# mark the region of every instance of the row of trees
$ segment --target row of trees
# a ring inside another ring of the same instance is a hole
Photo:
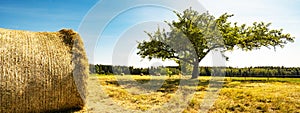
[[[225,68],[225,72],[226,76],[231,76],[248,77],[300,77],[299,74],[300,76],[299,70],[300,72],[300,68],[292,67],[274,67],[270,66],[268,67],[256,67],[240,68],[236,68],[228,67],[230,68]]]
[[[90,64],[90,73],[97,74],[114,75],[112,74],[120,75],[118,74],[131,75],[142,75],[140,74],[147,75],[176,75],[180,74],[187,75],[191,75],[194,68],[190,67],[189,67],[185,69],[180,68],[177,66],[158,67],[142,68],[135,68],[132,66],[121,66],[103,65],[99,64],[95,65]],[[266,66],[264,67],[248,67],[244,68],[224,67],[219,67],[216,69],[220,69],[222,75],[224,75],[230,77],[300,77],[300,67],[280,67]],[[199,67],[199,76],[210,76],[218,72],[214,72],[216,68],[210,67]]]
[[[95,74],[100,74],[111,75],[115,74],[117,75],[122,74],[127,75],[131,74],[132,75],[167,75],[176,75],[180,74],[180,70],[177,66],[159,67],[141,68],[135,68],[132,66],[121,66],[103,65],[99,64],[95,65],[90,64],[90,73]]]

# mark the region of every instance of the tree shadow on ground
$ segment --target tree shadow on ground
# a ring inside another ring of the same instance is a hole
[[[204,86],[204,87],[208,86],[209,82],[209,80],[204,80],[206,81],[200,80],[196,80],[188,79],[190,80],[181,81],[184,79],[173,79],[161,80],[155,79],[151,80],[151,82],[153,84],[149,84],[150,82],[150,80],[148,79],[139,79],[135,81],[129,80],[123,80],[119,81],[115,80],[106,80],[105,83],[107,85],[111,85],[119,87],[128,88],[134,87],[138,89],[148,90],[152,90],[153,86],[160,86],[157,90],[156,88],[156,92],[169,93],[173,93],[178,90],[178,88],[182,86],[185,87],[186,87]],[[198,83],[198,84],[195,83],[199,82]]]
[[[150,79],[138,79],[134,81],[130,80],[123,80],[119,81],[115,80],[105,80],[105,84],[108,85],[113,85],[119,87],[128,88],[135,87],[139,89],[148,90],[153,90],[150,88],[154,88],[152,86],[158,85],[162,85],[156,91],[156,92],[169,93],[173,93],[178,90],[178,88],[181,86],[194,87],[196,86],[201,88],[199,89],[195,89],[198,91],[205,91],[208,86],[211,82],[210,80],[206,80],[200,79],[199,80],[195,79],[186,79],[183,84],[181,83],[183,79],[177,78],[179,79],[168,79],[164,80],[154,79],[151,80],[153,84],[147,84],[150,82]],[[223,83],[222,81],[222,87],[225,88],[229,88],[237,86],[241,84],[229,84],[233,82],[248,83],[261,83],[280,82],[285,82],[287,81],[278,80],[258,79],[238,79],[227,80],[225,79]],[[197,84],[197,85],[195,84],[196,82]]]

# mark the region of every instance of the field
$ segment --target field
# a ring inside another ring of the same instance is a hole
[[[180,79],[189,79],[186,77],[174,76],[170,77],[164,76],[155,77],[147,76],[119,76],[117,79],[115,76],[97,75],[91,75],[88,82],[89,92],[87,106],[86,110],[78,111],[81,112],[142,112],[146,111],[155,112],[173,112],[196,113],[200,111],[200,105],[209,103],[204,99],[207,93],[209,84],[210,77],[199,77],[198,79],[199,83],[193,87],[186,85],[180,85]],[[295,113],[300,112],[300,78],[257,78],[229,77],[224,79],[222,88],[220,90],[214,104],[210,108],[208,112],[214,113],[235,112],[291,112]],[[146,90],[136,85],[136,83],[143,84],[147,84],[150,80],[162,82],[162,86],[152,91]],[[192,94],[187,96],[185,100],[187,100],[189,96],[192,99],[185,104],[182,100],[179,93],[175,92],[179,90],[179,86],[183,86],[182,89],[192,89],[196,90]],[[134,82],[128,78],[131,77],[137,82]],[[168,105],[164,103],[171,103],[175,105]],[[101,86],[96,84],[101,84]]]

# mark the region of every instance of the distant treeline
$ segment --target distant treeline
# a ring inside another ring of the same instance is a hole
[[[265,66],[261,67],[248,67],[244,68],[224,67],[199,67],[200,76],[210,76],[214,74],[218,69],[218,73],[224,75],[228,77],[300,77],[300,67],[278,67],[268,66]],[[95,65],[90,64],[90,73],[99,74],[104,74],[109,75],[113,74],[136,75],[142,75],[140,74],[147,75],[179,75],[177,74],[189,75],[192,73],[192,69],[182,69],[177,66],[156,67],[144,68],[135,68],[132,66],[121,66],[103,65],[99,64]]]

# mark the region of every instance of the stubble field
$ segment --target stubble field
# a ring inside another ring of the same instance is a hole
[[[89,93],[87,99],[87,106],[85,110],[77,111],[78,112],[90,112],[94,113],[105,112],[111,113],[118,112],[169,112],[198,113],[200,111],[201,105],[206,103],[204,99],[207,93],[209,84],[210,77],[200,77],[197,79],[198,84],[193,87],[180,85],[181,79],[189,79],[188,77],[174,76],[170,77],[166,76],[129,76],[129,75],[114,77],[116,76],[98,75],[90,75],[88,83],[88,87]],[[226,77],[215,101],[208,111],[212,113],[237,112],[279,112],[277,113],[287,112],[300,113],[300,78],[254,78]],[[179,101],[174,103],[175,98],[181,98],[178,93],[179,88],[188,89],[193,89],[194,92],[187,97],[192,97],[187,103],[181,102],[181,99],[176,99]],[[155,81],[156,80],[161,82],[162,86],[148,91],[143,87],[137,86],[138,83],[143,86],[151,81],[149,80]],[[168,105],[168,104],[172,103],[176,106]]]

